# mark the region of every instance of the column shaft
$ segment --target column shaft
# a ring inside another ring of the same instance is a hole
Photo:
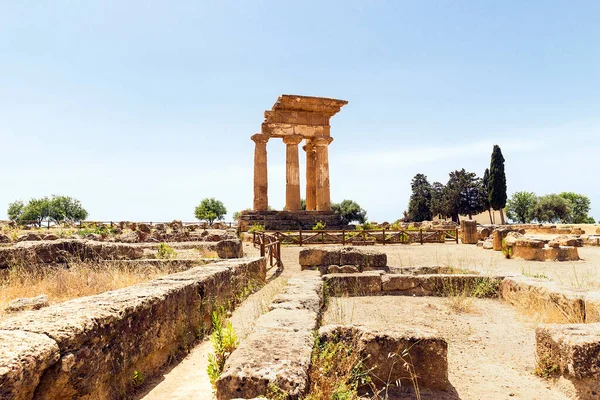
[[[286,145],[286,205],[285,207],[287,211],[296,211],[301,209],[300,202],[300,175],[299,166],[298,145],[302,139],[300,136],[293,135],[295,136],[287,136],[282,139]]]
[[[334,140],[329,137],[321,137],[313,140],[316,147],[316,211],[331,211],[330,188],[329,170],[328,157],[328,145]]]
[[[312,143],[308,142],[303,148],[306,153],[306,211],[312,211],[316,210],[316,156],[315,149]]]
[[[268,135],[257,134],[250,137],[255,143],[254,166],[254,196],[253,207],[256,211],[268,209],[268,182],[267,159],[267,147]]]

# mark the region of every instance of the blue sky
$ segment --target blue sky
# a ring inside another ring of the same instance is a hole
[[[541,194],[564,191],[582,192],[592,199],[592,215],[600,220],[600,188],[596,181],[600,168],[600,3],[595,1],[425,1],[421,2],[389,1],[187,1],[169,2],[139,1],[58,1],[18,2],[1,0],[0,5],[0,149],[3,158],[0,188],[0,219],[10,201],[57,193],[80,198],[94,220],[193,220],[193,209],[205,196],[221,199],[231,213],[252,206],[253,144],[249,137],[260,130],[263,114],[282,93],[333,97],[350,101],[331,121],[334,140],[330,147],[332,201],[352,198],[366,209],[371,220],[396,220],[407,206],[411,177],[424,172],[431,181],[446,181],[448,172],[463,167],[483,175],[494,143],[500,145],[505,156],[509,194],[525,189]],[[269,204],[280,209],[285,203],[285,148],[279,139],[269,142]]]

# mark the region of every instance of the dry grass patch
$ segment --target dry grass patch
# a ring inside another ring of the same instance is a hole
[[[4,309],[10,301],[18,298],[38,296],[45,293],[53,304],[80,297],[98,294],[107,291],[121,288],[148,281],[167,274],[182,271],[185,267],[176,267],[169,265],[150,265],[140,262],[114,263],[109,266],[101,263],[80,261],[69,263],[68,267],[56,266],[18,266],[4,270],[0,270],[0,318],[4,317]]]

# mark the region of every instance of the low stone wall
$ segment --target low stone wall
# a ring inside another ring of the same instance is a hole
[[[594,324],[547,324],[539,326],[536,330],[536,350],[538,361],[538,367],[550,375],[560,374],[570,382],[570,398],[577,399],[594,399],[600,391],[600,324]]]
[[[406,386],[410,387],[412,378],[405,365],[407,361],[414,367],[413,373],[418,376],[420,388],[424,388],[436,390],[445,390],[449,387],[447,353],[448,345],[445,339],[440,336],[437,331],[429,329],[419,329],[397,325],[379,329],[360,326],[327,325],[319,329],[319,339],[321,343],[342,341],[356,346],[355,350],[360,352],[364,368],[372,378],[373,383],[377,389],[386,389],[386,384]],[[396,362],[390,362],[390,357],[396,357]]]
[[[62,399],[83,398],[104,399],[127,398],[135,386],[134,373],[147,379],[154,375],[175,355],[194,344],[198,338],[209,332],[211,326],[210,315],[217,304],[226,306],[235,303],[236,295],[243,292],[249,283],[265,282],[266,262],[261,258],[221,262],[162,277],[152,281],[92,296],[76,299],[35,311],[26,311],[0,321],[0,399]]]
[[[500,290],[502,298],[514,305],[520,305],[527,308],[540,308],[546,306],[552,307],[569,322],[584,322],[589,323],[600,322],[600,291],[578,291],[561,288],[556,282],[540,279],[519,276],[517,277],[506,277],[502,283]]]
[[[387,264],[387,254],[372,250],[353,248],[355,247],[314,247],[302,249],[299,254],[299,262],[303,270],[310,269],[319,269],[322,274],[334,272],[346,272],[336,267],[347,267],[348,272],[357,272],[377,270],[381,270],[388,271]]]
[[[132,244],[101,242],[78,239],[61,239],[52,241],[21,242],[14,245],[0,248],[0,268],[7,268],[11,266],[21,266],[25,265],[65,263],[75,260],[86,261],[121,260],[138,260],[144,258],[144,249],[156,249],[158,245],[154,243]],[[194,244],[190,243],[184,243],[179,246],[172,246],[178,248],[196,248],[217,253],[218,257],[224,259],[243,258],[243,245],[239,239],[230,239],[217,242],[204,243],[200,242]]]
[[[386,274],[376,271],[372,272],[345,274],[329,274],[323,276],[330,295],[337,296],[394,295],[427,296],[435,296],[462,295],[482,297],[494,297],[498,295],[498,289],[504,277],[500,276],[489,276],[458,274],[436,275],[420,275]]]
[[[238,223],[238,229],[243,232],[248,230],[254,225],[261,225],[267,230],[296,230],[300,229],[307,230],[311,230],[319,221],[325,224],[327,229],[351,229],[349,225],[343,223],[339,217],[331,211],[242,211]]]
[[[223,373],[216,383],[217,398],[221,400],[254,398],[266,395],[270,386],[274,386],[287,393],[289,398],[296,399],[305,394],[309,387],[308,374],[314,341],[314,332],[317,327],[323,300],[323,282],[317,277],[290,278],[282,292],[275,297],[270,307],[270,311],[260,317],[256,322],[255,329],[228,358]]]

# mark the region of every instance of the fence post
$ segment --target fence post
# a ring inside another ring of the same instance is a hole
[[[271,268],[273,265],[273,248],[271,243],[270,248],[269,254],[270,262],[269,260],[270,264]]]
[[[385,245],[386,244],[385,229],[384,227],[382,230],[382,237],[383,245]]]
[[[345,244],[345,230],[342,230],[342,243],[345,247],[346,242]]]
[[[303,244],[302,229],[301,227],[299,230],[299,246],[302,246]]]
[[[458,228],[456,228],[455,233],[455,238],[456,244],[460,244],[459,243]]]
[[[423,231],[424,230],[420,229],[420,244],[423,245]]]

